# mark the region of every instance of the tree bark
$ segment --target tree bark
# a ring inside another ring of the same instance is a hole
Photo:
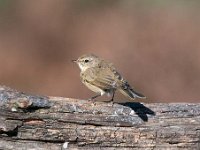
[[[184,103],[159,103],[143,104],[135,102],[135,103],[114,104],[103,102],[93,102],[86,100],[80,100],[68,98],[31,95],[21,92],[16,91],[4,86],[0,86],[0,149],[7,150],[25,150],[32,149],[41,150],[46,149],[50,150],[71,149],[98,149],[104,149],[108,150],[121,149],[143,149],[147,150],[154,149],[158,150],[163,149],[185,149],[189,150],[200,149],[200,104]]]

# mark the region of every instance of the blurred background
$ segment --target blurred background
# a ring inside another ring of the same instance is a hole
[[[79,73],[79,68],[70,61],[86,53],[93,53],[114,63],[119,72],[125,77],[134,88],[149,98],[145,102],[200,102],[200,1],[176,0],[161,1],[159,0],[67,0],[40,0],[36,1],[18,0],[0,0],[0,84],[5,85],[18,90],[36,94],[85,99],[95,95],[80,82]],[[129,100],[117,93],[116,101],[127,101]],[[110,99],[105,97],[99,99]]]

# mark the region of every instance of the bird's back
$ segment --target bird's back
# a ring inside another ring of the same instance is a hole
[[[112,63],[107,62],[103,60],[99,62],[99,64],[94,67],[89,68],[80,74],[82,81],[87,87],[93,91],[104,91],[117,90],[117,89],[124,95],[132,99],[137,98],[146,98],[143,95],[135,91],[128,83],[120,74],[115,68]]]

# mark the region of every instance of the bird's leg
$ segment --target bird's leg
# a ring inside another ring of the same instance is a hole
[[[114,101],[115,91],[113,91],[112,97],[110,101],[113,102]]]
[[[100,96],[101,96],[101,94],[97,94],[99,95],[96,95],[90,98],[89,101],[90,101],[94,104],[92,105],[96,105],[94,99]]]
[[[112,92],[112,98],[107,102],[110,102],[113,107],[114,101],[115,91]]]
[[[99,95],[96,95],[90,98],[89,100],[91,101],[100,96],[101,96],[101,94],[97,94]]]

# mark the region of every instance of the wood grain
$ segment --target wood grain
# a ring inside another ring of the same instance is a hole
[[[50,150],[71,149],[98,149],[104,149],[108,150],[121,149],[143,149],[147,150],[154,149],[158,150],[163,149],[185,149],[189,150],[200,149],[200,103],[186,103],[153,103],[149,104],[133,103],[115,104],[100,102],[92,103],[91,101],[57,97],[53,97],[32,95],[16,91],[4,86],[0,86],[0,149],[5,149],[9,150],[13,149],[18,150],[25,150],[32,149],[41,150],[46,149]]]

